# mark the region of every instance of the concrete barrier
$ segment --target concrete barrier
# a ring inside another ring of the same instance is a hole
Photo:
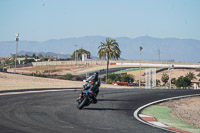
[[[57,65],[106,65],[107,63],[107,61],[105,60],[90,60],[86,61],[53,61],[37,62],[33,62],[32,65],[35,66],[40,66]],[[155,61],[141,61],[141,66],[144,67],[164,67],[168,68],[169,66],[174,65],[174,67],[187,67],[196,68],[200,68],[200,63],[184,62],[171,62]],[[112,60],[111,59],[110,64],[113,65],[136,66],[140,66],[140,61],[136,60],[138,61],[119,60],[116,61]]]

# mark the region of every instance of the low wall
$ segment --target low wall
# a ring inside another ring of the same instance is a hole
[[[31,63],[27,63],[29,64],[20,64],[16,65],[16,68],[29,67],[34,65]],[[15,65],[10,65],[10,68],[15,68]]]
[[[107,62],[102,60],[103,61],[99,60],[95,61],[96,60],[93,60],[89,61],[53,61],[39,62],[34,62],[32,63],[34,67],[35,66],[44,66],[47,65],[45,66],[50,65],[106,65]]]
[[[38,62],[33,62],[32,65],[35,66],[40,66],[57,65],[106,65],[107,63],[107,61],[105,60],[91,60],[87,61],[54,61]],[[172,65],[174,65],[174,67],[185,67],[200,68],[200,63],[183,62],[171,62],[155,61],[141,61],[141,66],[144,67],[168,67]],[[119,65],[136,66],[140,66],[140,61],[132,61],[122,60],[118,60],[116,61],[110,61],[110,65]]]

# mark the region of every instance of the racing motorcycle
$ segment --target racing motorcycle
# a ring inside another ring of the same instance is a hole
[[[89,80],[93,78],[92,76],[86,80],[83,81],[87,83],[84,86],[83,84],[83,89],[81,94],[79,94],[79,96],[77,100],[78,104],[77,107],[78,109],[82,109],[84,106],[88,106],[92,103],[96,104],[97,102],[96,98],[99,91],[100,84],[100,80],[98,79],[96,82]]]

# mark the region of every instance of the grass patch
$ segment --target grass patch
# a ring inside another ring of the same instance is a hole
[[[171,109],[166,107],[155,105],[153,105],[146,108],[142,111],[142,114],[151,116],[155,117],[158,121],[163,123],[171,127],[173,127],[188,131],[195,133],[200,133],[200,129],[194,126],[187,124],[180,120],[174,119],[176,118],[171,117],[170,112],[171,114]]]
[[[140,68],[128,68],[130,69],[121,70],[113,73],[117,74],[129,72],[134,71],[139,71],[140,69]],[[147,68],[141,68],[142,69],[140,70],[145,70]]]
[[[140,68],[128,68],[130,69],[121,70],[113,73],[117,74],[130,72],[137,71],[141,70],[140,69]],[[141,69],[142,70],[149,69],[145,67],[144,67],[142,68]],[[162,69],[160,68],[155,68],[158,69]]]

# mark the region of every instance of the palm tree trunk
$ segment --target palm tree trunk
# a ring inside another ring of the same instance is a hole
[[[108,73],[109,63],[109,59],[107,59],[107,64],[106,77],[106,83],[109,83],[107,82],[108,80]]]

